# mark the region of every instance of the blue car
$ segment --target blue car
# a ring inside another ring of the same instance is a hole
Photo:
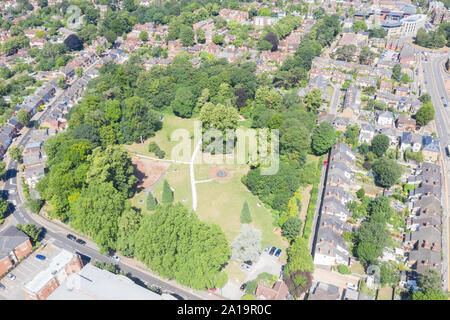
[[[39,254],[35,256],[37,257],[36,258],[40,260],[44,260],[47,258],[44,256]]]
[[[276,250],[276,247],[272,247],[270,251],[269,250],[269,255],[273,255]]]
[[[282,251],[281,249],[278,249],[275,254],[276,257],[278,258],[280,255]]]

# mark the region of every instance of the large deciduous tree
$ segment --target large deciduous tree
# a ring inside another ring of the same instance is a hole
[[[376,176],[376,181],[380,186],[385,187],[390,187],[398,182],[402,174],[403,170],[402,166],[395,161],[390,159],[380,158],[372,167],[374,172]]]
[[[385,154],[390,144],[390,142],[389,137],[383,134],[379,134],[372,139],[371,144],[371,151],[375,153],[378,157],[380,157]]]
[[[328,122],[324,121],[318,126],[314,129],[312,137],[312,149],[315,154],[321,155],[327,152],[336,141],[336,134],[334,129],[332,125]]]

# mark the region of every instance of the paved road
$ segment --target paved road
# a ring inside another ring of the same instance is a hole
[[[426,92],[430,94],[432,102],[436,110],[435,121],[441,149],[441,166],[443,177],[442,203],[443,209],[443,252],[443,275],[444,289],[448,291],[450,282],[450,273],[449,275],[450,262],[449,258],[450,240],[448,232],[449,230],[449,217],[448,213],[450,200],[449,196],[450,184],[450,158],[446,156],[445,148],[450,142],[450,107],[445,108],[443,105],[445,103],[450,104],[449,95],[446,89],[443,80],[446,75],[442,72],[440,64],[444,59],[448,58],[448,54],[430,54],[429,62],[423,62],[424,75]]]
[[[337,111],[340,100],[341,94],[341,87],[338,85],[333,85],[333,94],[330,103],[330,105],[328,113],[333,115],[337,114]]]

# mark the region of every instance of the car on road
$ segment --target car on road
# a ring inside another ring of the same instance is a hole
[[[35,257],[40,260],[44,260],[47,258],[43,255],[39,254],[38,253]]]
[[[272,247],[269,252],[269,255],[273,255],[275,252],[277,248],[276,247]]]
[[[445,103],[442,105],[445,107],[449,106]]]
[[[71,240],[74,241],[76,241],[77,238],[71,234],[67,234],[67,236],[66,237]]]
[[[115,260],[116,262],[120,262],[120,257],[116,255],[111,255],[111,257],[110,255],[111,259]]]
[[[346,283],[347,288],[353,290],[357,291],[357,286],[352,283]]]
[[[0,284],[0,291],[4,291],[6,289],[4,285]]]
[[[85,245],[86,243],[84,240],[80,239],[76,239],[76,242],[81,245]]]
[[[11,280],[15,280],[16,278],[16,276],[14,274],[10,273],[9,272],[6,276],[7,278]]]
[[[281,254],[282,250],[280,249],[278,249],[275,254],[275,258],[276,256],[278,258]]]
[[[447,144],[446,150],[447,156],[450,157],[450,143],[448,146]]]
[[[425,84],[428,84],[427,80],[426,82],[425,80]]]
[[[240,290],[244,291],[247,285],[247,283],[245,283],[240,286]]]

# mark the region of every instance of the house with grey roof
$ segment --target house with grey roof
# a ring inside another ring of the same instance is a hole
[[[334,162],[335,161],[340,162],[344,162],[348,165],[346,166],[352,167],[354,162],[356,158],[355,152],[346,144],[342,142],[340,142],[336,144],[330,149],[330,162]]]
[[[339,287],[338,287],[334,285],[321,282],[315,284],[311,287],[310,292],[308,296],[308,300],[340,300],[340,294]]]
[[[334,216],[338,218],[342,221],[344,222],[348,220],[351,216],[351,214],[348,209],[347,206],[340,201],[335,197],[334,196],[330,196],[325,198],[324,198],[322,206],[322,214],[325,214]]]
[[[441,216],[441,203],[436,197],[432,196],[423,196],[418,200],[414,202],[414,210],[417,214],[421,214],[422,213],[432,215]]]
[[[32,246],[28,236],[23,232],[14,226],[10,226],[3,229],[0,233],[0,275],[2,275],[8,271],[11,268],[21,259],[26,256],[30,254]]]
[[[342,187],[338,186],[327,186],[326,190],[324,192],[324,197],[334,197],[344,204],[346,204],[350,201],[354,201],[354,197],[351,193],[344,191],[346,190]]]
[[[359,143],[364,143],[362,142],[370,143],[374,137],[374,136],[377,131],[376,127],[373,124],[369,123],[362,123],[361,126],[359,136]]]
[[[340,264],[348,265],[350,254],[349,248],[343,239],[340,232],[332,227],[332,226],[320,227],[317,233],[314,254],[314,264],[324,266],[332,266]]]
[[[432,250],[424,247],[420,247],[416,249],[409,252],[408,261],[409,266],[413,269],[413,275],[418,275],[423,274],[427,270],[431,269],[436,271],[440,274],[441,266],[441,255],[440,251]]]
[[[411,232],[406,234],[405,245],[410,247],[414,249],[421,247],[427,248],[433,250],[438,250],[440,253],[441,247],[441,239],[440,224],[436,227],[428,223],[424,225],[419,225],[416,229]]]
[[[392,127],[394,123],[394,118],[391,112],[389,111],[384,111],[379,114],[377,118],[377,124],[383,126]]]
[[[306,88],[301,88],[297,91],[297,95],[301,97],[304,97],[310,90],[315,89],[319,89],[322,94],[322,100],[326,101],[329,99],[328,95],[327,88],[329,85],[327,78],[322,75],[318,75],[313,78],[310,79],[308,84]]]
[[[422,136],[414,132],[402,132],[402,135],[400,139],[400,150],[404,151],[410,147],[412,152],[419,152],[421,148],[422,144]]]
[[[438,160],[440,153],[439,139],[429,136],[423,136],[422,139],[422,151],[425,161],[435,162]]]
[[[440,186],[428,185],[423,185],[421,184],[417,189],[411,190],[409,192],[410,197],[413,198],[419,199],[424,196],[433,196],[440,200],[441,196],[441,188]]]

